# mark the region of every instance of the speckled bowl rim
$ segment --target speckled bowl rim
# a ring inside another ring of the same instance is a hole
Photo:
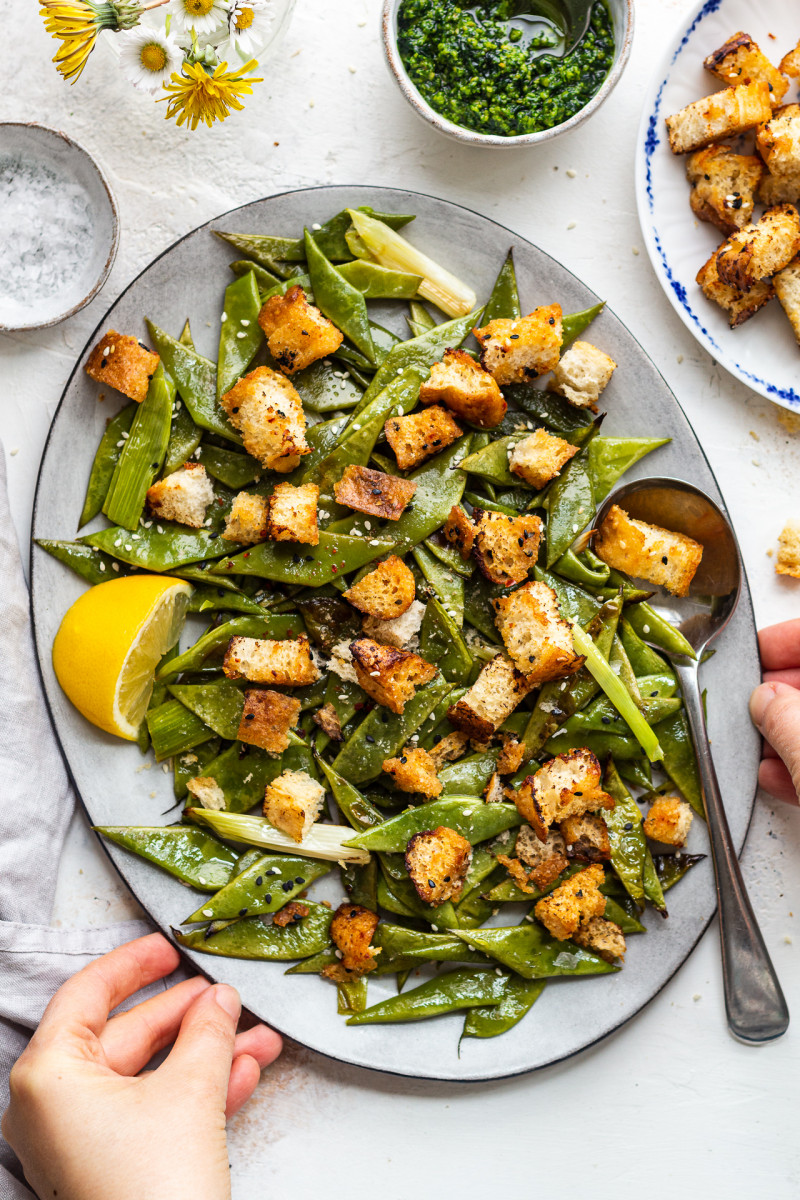
[[[533,146],[549,141],[576,128],[589,118],[609,96],[621,77],[630,56],[634,31],[634,0],[624,0],[625,16],[622,44],[609,73],[598,92],[581,110],[568,120],[549,129],[527,134],[508,136],[485,134],[462,127],[446,119],[427,103],[410,80],[397,48],[396,15],[400,0],[384,0],[381,19],[382,35],[385,58],[392,76],[404,97],[416,113],[439,132],[450,138],[472,146],[506,148]]]
[[[38,122],[2,121],[0,125],[0,131],[6,128],[19,128],[44,134],[59,138],[73,150],[84,156],[98,176],[107,197],[112,229],[110,246],[106,260],[97,279],[89,292],[68,310],[48,321],[8,325],[0,322],[0,332],[20,332],[46,329],[61,323],[81,310],[97,295],[105,283],[113,265],[117,254],[120,236],[119,214],[112,190],[105,174],[95,158],[79,143],[62,131]]]

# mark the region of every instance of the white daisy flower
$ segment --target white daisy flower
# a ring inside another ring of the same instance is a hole
[[[184,56],[183,51],[173,36],[157,29],[141,25],[119,35],[120,64],[133,85],[139,90],[154,93],[161,89],[173,72],[179,71]]]
[[[259,54],[271,35],[273,23],[273,13],[268,0],[230,0],[227,7],[227,37],[218,44],[218,53],[222,59],[235,62],[237,57],[245,61]]]
[[[227,14],[227,6],[224,0],[170,0],[165,12],[172,18],[176,34],[185,33],[193,29],[197,35],[207,35],[224,30]]]

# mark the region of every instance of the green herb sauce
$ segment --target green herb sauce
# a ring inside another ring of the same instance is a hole
[[[599,90],[613,64],[614,38],[610,15],[601,0],[595,3],[587,33],[569,55],[562,57],[548,51],[563,43],[563,36],[552,22],[526,14],[519,0],[402,0],[397,17],[398,49],[412,83],[431,107],[454,124],[482,133],[505,136],[525,134],[551,128],[566,121],[586,105]]]

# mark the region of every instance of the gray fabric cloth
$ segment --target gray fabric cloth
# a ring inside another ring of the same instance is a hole
[[[8,503],[4,454],[0,444],[0,588],[2,620],[0,627],[0,818],[0,1113],[8,1105],[8,1074],[57,987],[94,958],[153,929],[148,923],[136,921],[86,930],[63,930],[50,927],[56,872],[75,801],[42,696],[31,635],[28,596]],[[23,1184],[21,1167],[6,1142],[0,1137],[0,1200],[31,1200],[33,1193]],[[122,1008],[129,1007],[184,976],[182,971],[131,998]]]

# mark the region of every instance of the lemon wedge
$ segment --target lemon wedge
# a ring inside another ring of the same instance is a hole
[[[127,740],[135,740],[153,690],[155,670],[164,654],[179,640],[192,588],[188,583],[154,575],[137,575],[114,579],[91,588],[74,603],[63,618],[53,645],[53,666],[61,688],[78,711],[95,726]]]

